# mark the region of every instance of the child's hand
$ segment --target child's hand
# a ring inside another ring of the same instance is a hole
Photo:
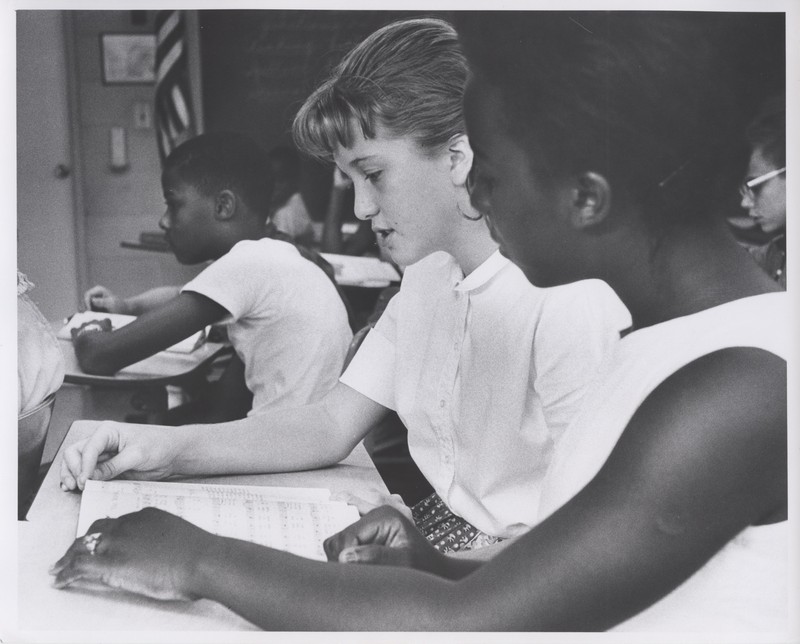
[[[66,491],[83,490],[87,479],[100,480],[109,480],[124,474],[130,479],[159,480],[171,475],[174,459],[184,450],[181,442],[177,440],[175,428],[140,425],[131,425],[106,420],[99,425],[91,437],[77,441],[66,449],[60,466],[61,488]]]
[[[169,513],[150,507],[115,519],[102,519],[94,522],[86,536],[76,539],[65,554],[50,570],[56,588],[102,584],[110,588],[120,589],[163,600],[184,600],[197,598],[193,588],[198,562],[214,537],[209,533]]]
[[[339,492],[332,495],[331,499],[349,504],[355,506],[362,517],[371,511],[381,506],[389,506],[396,509],[408,519],[413,521],[411,509],[405,503],[400,495],[396,494],[385,495],[373,489],[360,490],[358,496],[349,492]]]
[[[444,555],[437,551],[417,529],[412,522],[396,509],[388,506],[382,506],[370,512],[357,522],[325,540],[324,548],[329,561],[337,561],[341,563],[355,563],[389,565],[415,568],[439,574],[442,568]]]
[[[88,289],[84,295],[84,303],[86,310],[113,313],[127,313],[127,309],[124,298],[120,298],[104,286],[98,285]]]
[[[93,320],[86,322],[77,328],[71,329],[71,334],[73,341],[82,336],[88,333],[103,332],[113,332],[112,323],[107,317],[103,319]]]

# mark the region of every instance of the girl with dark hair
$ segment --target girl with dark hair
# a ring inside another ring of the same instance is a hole
[[[379,508],[326,543],[330,559],[409,565],[427,572],[383,566],[318,564],[250,544],[211,536],[165,513],[149,510],[92,526],[104,535],[92,556],[79,539],[55,568],[57,586],[96,580],[159,597],[212,597],[265,628],[351,629],[728,631],[772,633],[771,640],[788,638],[788,579],[786,362],[789,340],[787,295],[748,258],[713,211],[718,198],[708,179],[729,190],[736,174],[714,171],[738,125],[726,116],[725,80],[700,27],[714,19],[683,14],[498,12],[464,19],[467,55],[475,70],[465,98],[467,126],[477,163],[471,182],[473,204],[487,216],[495,238],[532,281],[545,287],[595,276],[611,283],[631,310],[635,329],[622,339],[613,361],[560,442],[546,478],[538,524],[484,564],[440,555],[395,509]]]

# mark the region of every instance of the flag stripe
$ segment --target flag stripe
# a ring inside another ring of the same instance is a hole
[[[162,17],[166,15],[166,20],[156,22],[157,30],[157,39],[160,43],[165,40],[169,34],[179,26],[180,22],[178,13],[174,11],[170,12],[158,12]]]
[[[170,72],[178,62],[183,52],[182,42],[179,41],[170,49],[166,53],[158,68],[158,82],[164,81]]]
[[[176,146],[196,133],[192,108],[184,34],[184,23],[180,10],[162,10],[156,12],[155,29],[157,38],[156,57],[156,85],[155,98],[156,106],[157,142],[162,161]]]

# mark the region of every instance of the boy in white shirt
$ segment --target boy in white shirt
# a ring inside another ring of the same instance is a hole
[[[160,288],[124,301],[98,286],[88,292],[87,300],[112,312],[142,314],[134,322],[111,333],[106,325],[88,323],[74,334],[75,351],[82,369],[90,373],[109,374],[164,349],[208,325],[224,322],[236,354],[220,381],[216,394],[206,398],[200,421],[213,422],[255,413],[272,406],[307,404],[323,396],[336,382],[351,338],[346,309],[332,282],[319,267],[302,257],[294,245],[262,236],[271,196],[269,161],[265,153],[246,137],[231,133],[215,133],[198,136],[175,149],[165,162],[162,182],[167,209],[159,223],[178,261],[188,264],[217,260],[182,289]]]

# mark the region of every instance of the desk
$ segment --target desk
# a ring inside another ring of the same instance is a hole
[[[392,264],[375,257],[341,255],[329,253],[320,253],[320,255],[334,267],[336,282],[341,286],[350,286],[370,288],[382,288],[401,281],[401,276]]]
[[[80,498],[79,494],[63,492],[59,486],[59,472],[62,453],[66,446],[91,434],[98,421],[77,421],[72,426],[29,511],[27,521],[18,523],[18,604],[19,630],[86,630],[96,632],[81,635],[81,641],[108,642],[108,634],[100,631],[225,630],[255,630],[254,626],[219,604],[208,600],[192,602],[162,602],[114,591],[62,590],[52,588],[48,568],[65,552],[76,536]],[[265,475],[248,475],[190,479],[185,481],[223,484],[311,487],[326,487],[334,492],[373,489],[384,494],[388,492],[363,447],[359,445],[348,458],[339,465],[321,470]]]
[[[190,353],[180,353],[163,351],[122,369],[112,376],[107,376],[87,374],[81,370],[71,340],[58,339],[64,360],[65,372],[65,383],[118,386],[143,385],[160,386],[170,384],[179,384],[194,377],[230,348],[227,344],[207,342]],[[63,326],[63,322],[50,322],[55,334]]]

